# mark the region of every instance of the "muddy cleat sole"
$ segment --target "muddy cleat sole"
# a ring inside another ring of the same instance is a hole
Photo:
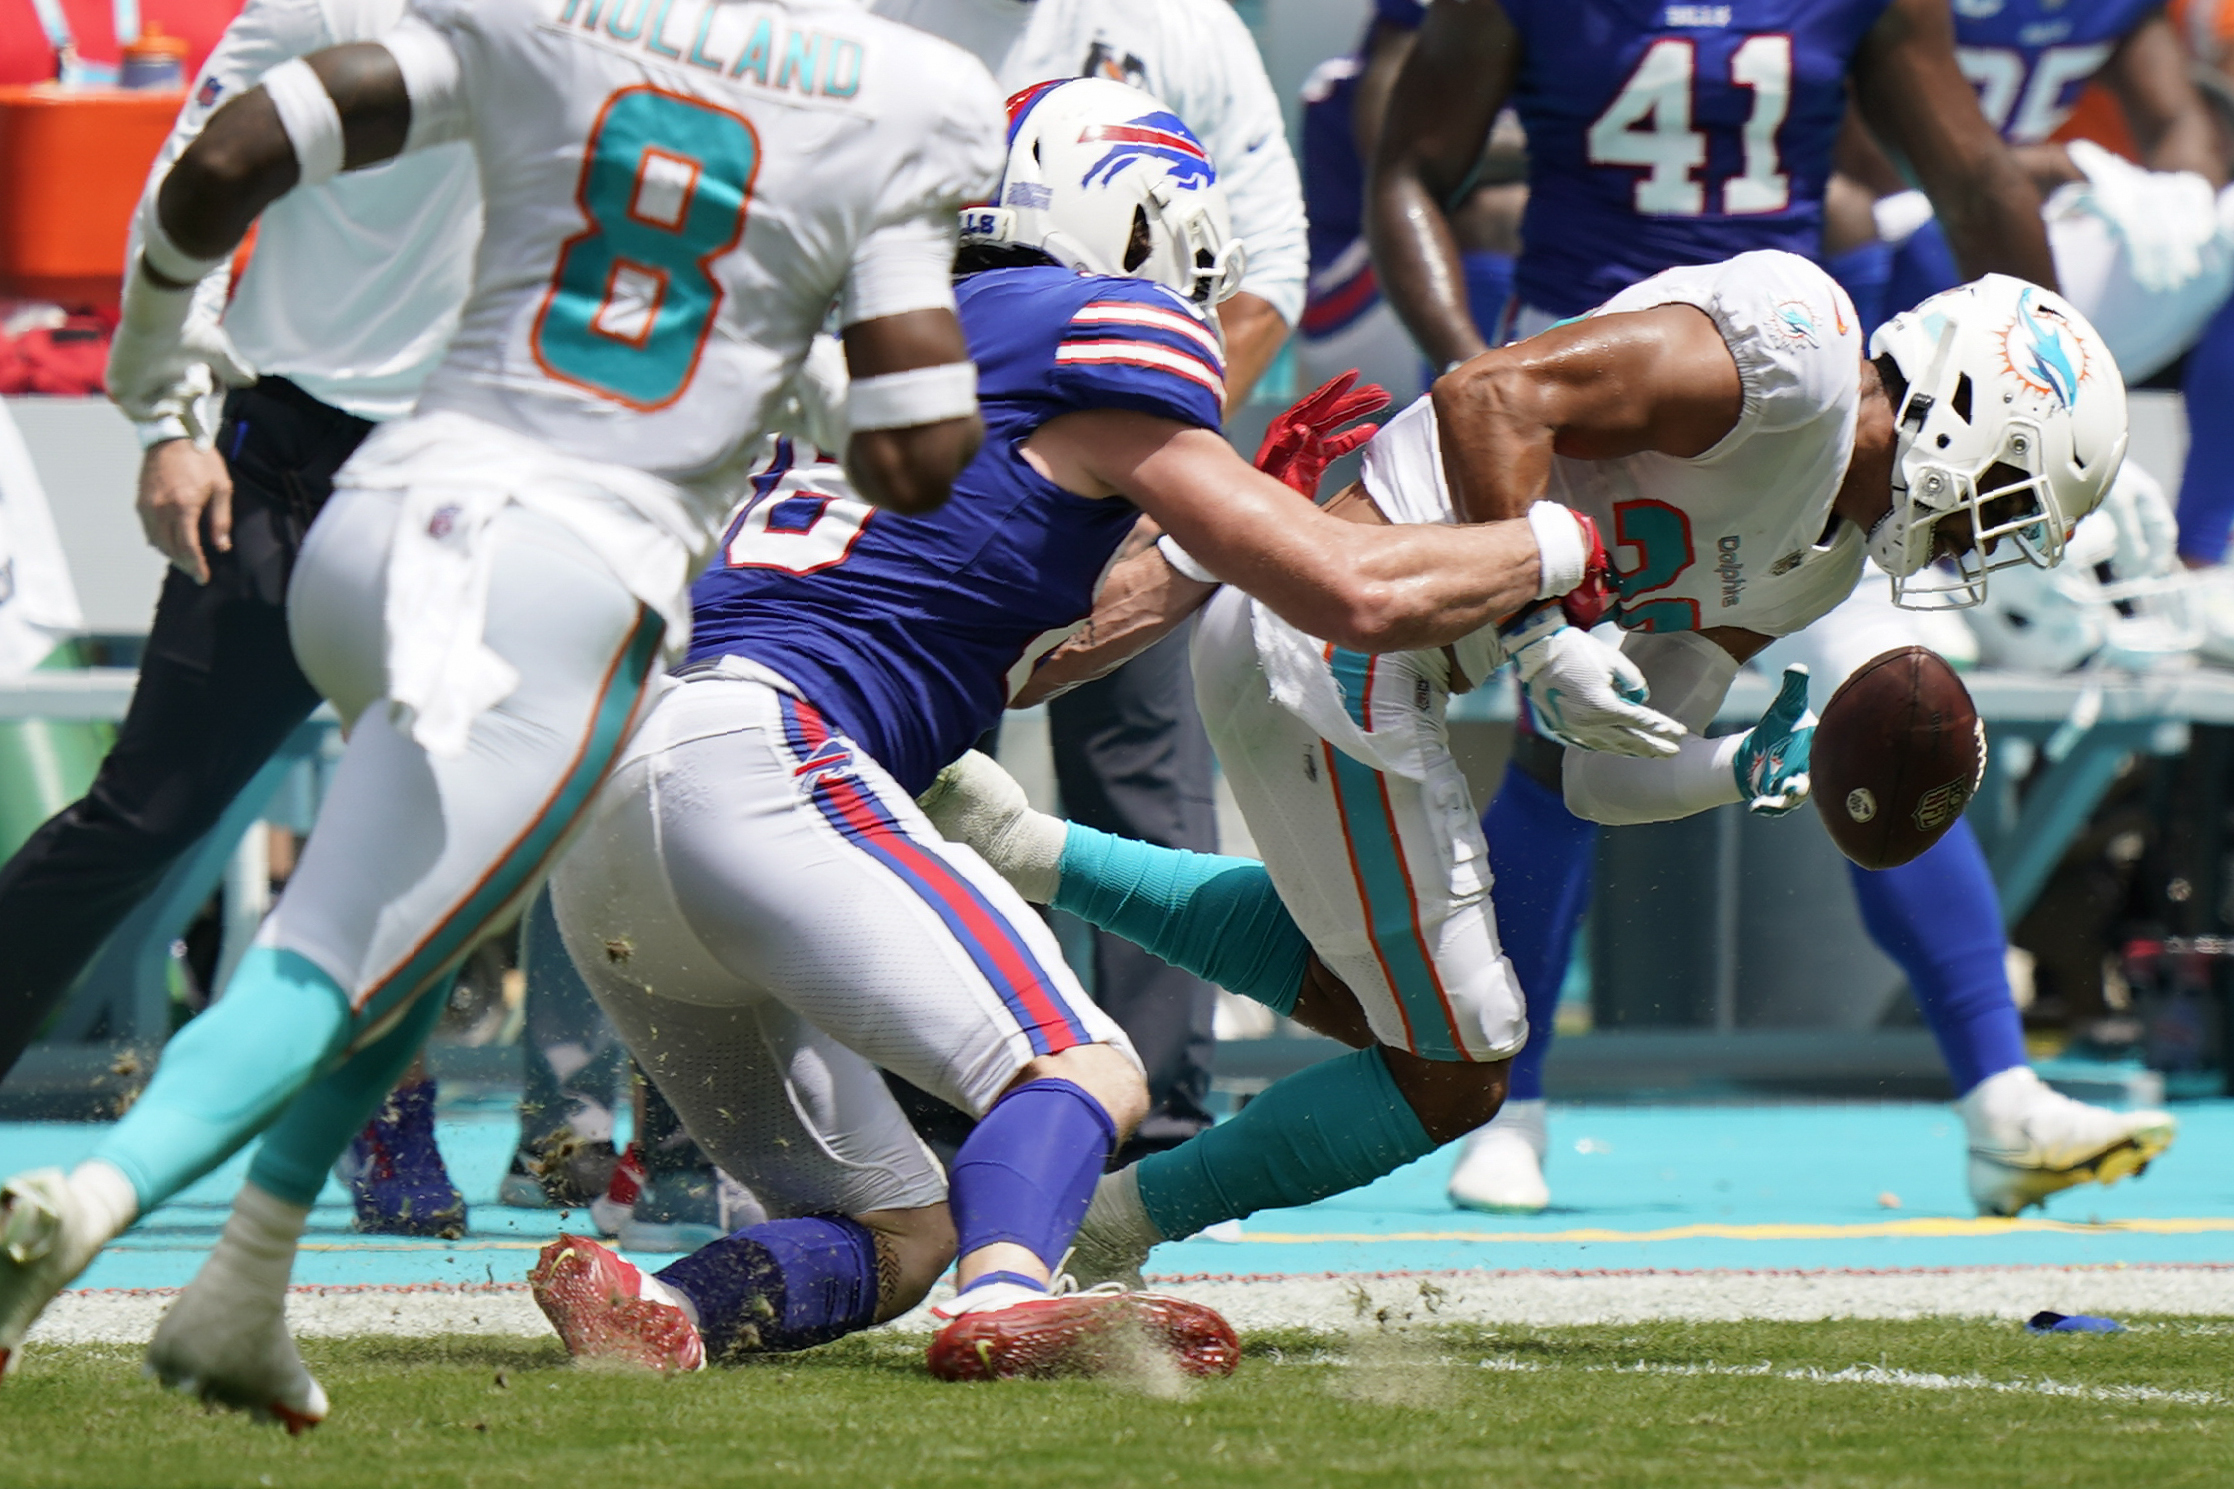
[[[2138,1127],[2100,1152],[2055,1168],[2012,1165],[1973,1151],[1969,1161],[1969,1188],[1982,1216],[2015,1217],[2028,1208],[2042,1205],[2048,1196],[2087,1183],[2108,1185],[2143,1174],[2151,1162],[2169,1148],[2176,1135],[2176,1124],[2169,1117]]]
[[[640,1270],[598,1242],[581,1237],[565,1236],[543,1248],[529,1278],[532,1295],[575,1359],[626,1364],[662,1373],[696,1371],[705,1367],[705,1353],[700,1334],[680,1308],[642,1296],[644,1278]]]
[[[1098,1291],[1031,1298],[950,1318],[934,1338],[927,1352],[928,1371],[939,1379],[955,1381],[1118,1374],[1139,1368],[1144,1348],[1151,1358],[1162,1356],[1186,1375],[1209,1377],[1231,1375],[1240,1360],[1240,1341],[1230,1324],[1211,1307],[1157,1293]]]

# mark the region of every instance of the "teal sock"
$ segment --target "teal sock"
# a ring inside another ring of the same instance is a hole
[[[1066,833],[1054,906],[1128,939],[1171,964],[1286,1015],[1296,1002],[1310,949],[1306,939],[1278,897],[1264,866],[1254,860],[1159,847],[1070,823]]]
[[[223,1162],[266,1126],[347,1042],[353,1023],[349,1001],[340,986],[308,960],[295,952],[259,945],[249,949],[218,1002],[171,1039],[145,1092],[90,1155],[117,1167],[133,1183],[142,1216]]]
[[[249,1179],[272,1196],[299,1206],[313,1206],[330,1169],[384,1100],[422,1046],[446,1005],[454,974],[423,992],[404,1012],[394,1028],[303,1089],[266,1132],[248,1172]]]
[[[1205,1130],[1175,1148],[1143,1158],[1137,1166],[1139,1193],[1150,1220],[1167,1238],[1182,1239],[1221,1221],[1243,1218],[1259,1210],[1303,1205],[1361,1186],[1431,1152],[1436,1146],[1394,1083],[1377,1046],[1327,1060],[1275,1082],[1229,1120]]]

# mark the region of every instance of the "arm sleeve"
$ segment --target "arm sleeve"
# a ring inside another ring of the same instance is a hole
[[[1193,305],[1162,287],[1140,281],[1102,279],[1090,300],[1075,312],[1056,345],[1051,381],[1053,394],[1062,404],[1081,409],[1120,408],[1167,418],[1196,427],[1219,430],[1224,391],[1222,350],[1215,334]]]
[[[1652,705],[1691,729],[1673,758],[1637,759],[1569,748],[1563,756],[1562,775],[1566,806],[1575,816],[1610,826],[1672,820],[1741,800],[1733,764],[1744,734],[1709,739],[1703,736],[1737,672],[1738,664],[1726,650],[1693,631],[1661,634],[1632,633],[1624,639],[1623,649],[1646,675]]]
[[[1186,54],[1166,59],[1170,76],[1184,80],[1177,110],[1206,146],[1228,197],[1234,234],[1246,245],[1248,258],[1241,290],[1267,301],[1291,327],[1301,318],[1308,273],[1307,221],[1299,175],[1285,130],[1283,113],[1252,36],[1226,0],[1203,0],[1197,39],[1176,49]]]
[[[273,66],[330,45],[334,41],[317,0],[251,0],[226,29],[198,75],[149,172],[143,191],[143,203],[151,200],[178,159],[198,136],[216,110],[253,87]],[[230,263],[207,274],[197,285],[188,324],[212,325],[223,314],[230,285]],[[142,447],[188,434],[182,420],[170,417],[138,426]],[[129,228],[125,260],[127,276],[136,268],[141,247],[137,212]]]
[[[462,61],[448,34],[420,13],[407,14],[397,26],[381,38],[402,72],[411,107],[411,122],[402,153],[408,153],[467,138],[471,124]]]
[[[993,196],[1004,164],[1005,115],[992,79],[975,60],[956,50],[952,58],[955,85],[907,135],[914,143],[893,166],[874,207],[869,226],[856,245],[840,296],[841,326],[915,310],[953,307],[952,275],[961,206]]]

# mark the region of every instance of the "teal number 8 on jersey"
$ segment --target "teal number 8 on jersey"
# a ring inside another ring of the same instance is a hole
[[[708,267],[740,240],[759,156],[758,137],[746,119],[700,100],[640,85],[610,96],[589,139],[577,197],[591,228],[565,243],[530,340],[538,362],[549,375],[641,409],[657,409],[679,398],[690,382],[723,293]]]

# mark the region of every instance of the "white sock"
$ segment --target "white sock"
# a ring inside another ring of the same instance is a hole
[[[239,1287],[252,1294],[285,1299],[298,1242],[307,1222],[310,1208],[284,1202],[251,1182],[243,1182],[220,1238],[196,1279]]]
[[[74,1199],[83,1207],[86,1218],[95,1224],[101,1245],[113,1239],[129,1227],[138,1216],[138,1199],[131,1181],[114,1165],[100,1159],[88,1159],[73,1170],[68,1181]]]

